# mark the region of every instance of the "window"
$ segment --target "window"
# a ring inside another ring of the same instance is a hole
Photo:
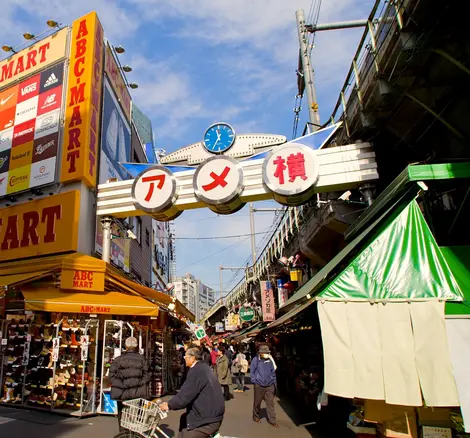
[[[146,228],[145,233],[146,233],[145,240],[147,245],[150,246],[150,233],[148,229],[149,228]]]
[[[136,236],[136,241],[140,244],[141,244],[142,230],[142,219],[139,217],[135,217],[134,226],[134,233]]]

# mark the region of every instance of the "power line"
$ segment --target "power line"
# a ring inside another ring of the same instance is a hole
[[[168,237],[163,237],[167,239],[184,240],[212,240],[227,239],[245,237],[251,237],[252,233],[248,234],[233,235],[227,236],[222,236],[200,237],[172,237],[174,238]],[[269,233],[269,231],[264,230],[266,231],[255,233],[252,234],[256,235],[263,235]]]

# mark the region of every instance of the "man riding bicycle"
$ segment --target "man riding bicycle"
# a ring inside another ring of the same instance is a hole
[[[163,410],[180,410],[186,408],[186,413],[182,415],[180,425],[178,438],[207,438],[212,436],[218,432],[222,423],[225,410],[224,400],[221,387],[209,365],[202,360],[201,351],[197,348],[188,348],[184,357],[188,371],[186,380],[178,394],[166,403],[162,403],[159,407]]]

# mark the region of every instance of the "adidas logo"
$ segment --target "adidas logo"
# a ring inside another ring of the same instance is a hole
[[[52,73],[47,80],[44,85],[45,88],[55,84],[59,81],[55,74],[53,73]]]

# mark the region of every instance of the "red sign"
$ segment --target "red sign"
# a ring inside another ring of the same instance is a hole
[[[275,310],[274,295],[272,285],[270,281],[260,281],[261,292],[262,306],[263,317],[263,321],[270,322],[275,320]]]
[[[227,185],[226,177],[227,177],[230,171],[230,167],[226,166],[219,176],[214,172],[210,172],[210,176],[213,180],[212,182],[206,185],[203,185],[202,187],[204,191],[210,191],[214,189],[219,186],[224,187],[228,186]]]
[[[59,86],[41,94],[40,94],[38,102],[37,113],[38,116],[47,113],[56,109],[60,108],[62,100],[61,101],[62,95],[62,86]]]
[[[35,75],[35,76],[21,83],[18,92],[17,104],[23,102],[35,96],[39,95],[39,91],[40,75]]]
[[[96,313],[111,313],[111,308],[109,307],[100,306],[96,306],[83,305],[81,308],[80,312],[83,313],[93,314]]]
[[[33,119],[15,126],[14,129],[13,134],[12,147],[14,147],[34,140],[34,134],[36,121]]]

